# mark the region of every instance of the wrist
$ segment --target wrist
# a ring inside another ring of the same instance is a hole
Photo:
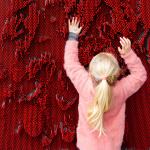
[[[79,35],[78,34],[73,32],[69,32],[69,36],[68,39],[71,40],[78,40]]]
[[[132,48],[130,48],[125,54],[121,54],[121,56],[125,58],[126,57],[130,56],[133,52]]]

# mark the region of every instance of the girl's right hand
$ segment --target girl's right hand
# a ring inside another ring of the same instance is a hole
[[[123,55],[129,52],[130,49],[131,51],[131,41],[127,38],[123,37],[122,39],[120,36],[120,43],[122,47],[122,50],[119,46],[118,49],[119,53]]]

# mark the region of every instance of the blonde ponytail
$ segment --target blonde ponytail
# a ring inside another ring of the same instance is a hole
[[[105,134],[105,130],[103,124],[103,116],[104,112],[106,112],[109,108],[111,101],[111,88],[109,84],[108,84],[106,80],[102,80],[96,87],[96,92],[93,100],[88,110],[88,118],[87,116],[88,121],[92,128],[93,128],[91,132],[95,130],[98,130],[99,132],[99,136],[102,136],[100,135]]]

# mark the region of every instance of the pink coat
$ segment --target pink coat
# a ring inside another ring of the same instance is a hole
[[[126,102],[127,98],[139,90],[146,80],[147,78],[147,73],[141,61],[132,49],[128,53],[123,56],[121,56],[125,61],[131,74],[127,76],[116,82],[112,89],[112,103],[109,111],[105,113],[103,119],[104,123],[104,127],[106,130],[107,136],[104,135],[98,138],[98,132],[96,131],[90,134],[90,128],[87,122],[86,117],[86,113],[89,103],[93,98],[94,94],[94,90],[92,82],[88,72],[80,63],[78,57],[78,41],[72,40],[67,40],[65,45],[64,64],[64,68],[68,77],[69,77],[71,81],[74,85],[79,94],[79,103],[78,107],[79,117],[77,129],[77,147],[81,150],[120,150],[122,145],[124,132],[125,122],[125,114]]]

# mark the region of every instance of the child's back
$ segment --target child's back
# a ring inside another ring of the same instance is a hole
[[[79,42],[75,41],[68,40],[66,44],[65,51],[65,60],[64,67],[68,76],[71,80],[77,90],[79,94],[79,107],[78,105],[79,117],[77,131],[77,146],[82,150],[119,150],[121,146],[123,138],[124,131],[125,117],[125,103],[126,99],[137,91],[142,86],[146,79],[146,73],[145,69],[142,64],[140,59],[137,56],[132,50],[124,56],[125,61],[131,73],[131,74],[126,77],[122,78],[121,80],[116,82],[116,83],[112,89],[112,104],[109,111],[104,114],[104,126],[106,130],[107,135],[102,135],[98,140],[98,132],[90,133],[90,129],[88,124],[86,118],[87,113],[86,112],[89,104],[94,94],[94,89],[93,87],[91,78],[90,78],[88,73],[80,63],[79,64],[78,57],[78,43]]]

